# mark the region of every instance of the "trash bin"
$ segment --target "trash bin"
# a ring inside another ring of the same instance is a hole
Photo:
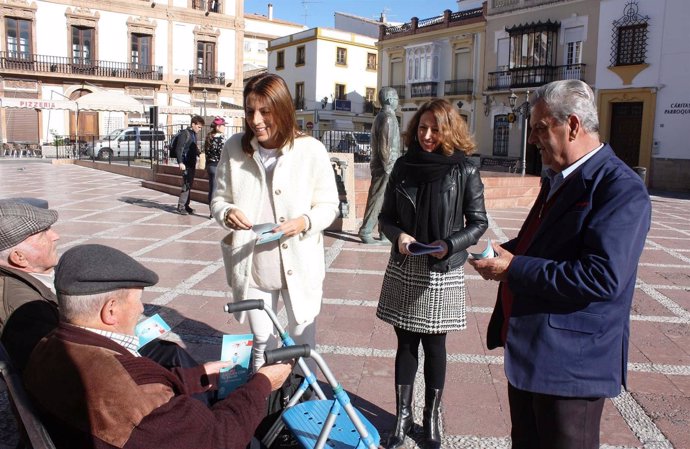
[[[646,183],[646,178],[647,168],[645,167],[637,166],[631,168],[639,175],[643,182],[644,183]]]

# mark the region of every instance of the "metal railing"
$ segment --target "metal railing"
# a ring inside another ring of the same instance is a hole
[[[419,83],[412,83],[410,87],[411,87],[411,98],[420,97],[436,97],[438,84],[437,82],[423,82]]]
[[[473,79],[459,79],[457,80],[451,80],[445,81],[444,91],[445,95],[454,95],[471,94],[473,90]]]
[[[516,68],[502,71],[489,72],[487,90],[498,90],[516,88],[539,86],[553,81],[570,79],[585,80],[585,74],[586,64],[570,64],[572,65],[554,66],[547,66]]]
[[[65,57],[2,51],[0,55],[0,69],[7,70],[14,70],[65,75],[90,76],[108,78],[122,78],[152,80],[163,80],[162,66],[158,66],[99,60],[75,60],[71,58]]]
[[[189,71],[189,83],[191,87],[196,84],[225,85],[225,73],[223,72],[208,71],[206,70],[195,69]]]

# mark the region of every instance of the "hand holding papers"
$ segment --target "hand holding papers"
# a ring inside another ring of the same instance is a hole
[[[490,238],[488,239],[487,240],[487,245],[483,252],[481,253],[470,253],[470,256],[475,259],[480,259],[491,258],[496,257],[497,254],[495,252],[492,246],[492,242]]]
[[[407,250],[413,255],[421,255],[435,253],[443,250],[443,247],[439,245],[431,245],[418,242],[414,241],[416,242],[411,242],[406,245]]]
[[[272,223],[264,223],[262,224],[255,225],[252,227],[252,231],[257,234],[258,237],[256,243],[257,245],[280,239],[283,235],[283,232],[273,232],[271,231],[279,225]]]

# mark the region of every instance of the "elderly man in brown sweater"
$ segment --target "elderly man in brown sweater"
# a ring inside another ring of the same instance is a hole
[[[134,328],[143,309],[141,297],[144,288],[158,283],[158,276],[119,250],[100,245],[80,245],[65,252],[55,270],[55,280],[60,312],[60,323],[56,331],[41,341],[32,353],[24,374],[24,382],[58,448],[214,448],[241,449],[250,445],[255,429],[266,414],[266,401],[271,391],[281,387],[291,369],[289,365],[281,364],[262,367],[248,382],[209,408],[189,395],[217,387],[218,373],[228,362],[212,362],[193,368],[169,370],[138,354]]]

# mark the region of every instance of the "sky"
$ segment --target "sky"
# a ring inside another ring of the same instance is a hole
[[[273,4],[273,18],[288,21],[311,27],[334,27],[334,20],[333,13],[337,11],[377,20],[384,11],[389,22],[408,23],[413,16],[422,19],[440,16],[446,8],[457,12],[457,0],[244,0],[245,13],[267,15],[269,2]]]

